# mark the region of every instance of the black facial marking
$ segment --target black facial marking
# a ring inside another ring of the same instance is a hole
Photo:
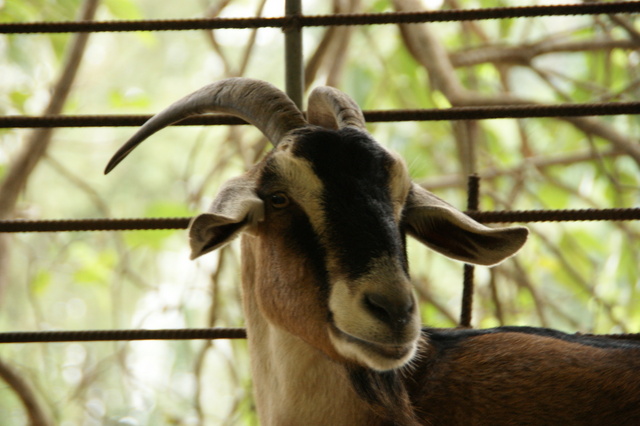
[[[329,249],[336,253],[344,272],[353,280],[367,271],[371,260],[384,255],[399,256],[404,264],[405,260],[403,239],[398,226],[394,221],[392,200],[389,192],[390,170],[395,160],[366,134],[355,129],[345,128],[338,131],[320,130],[302,136],[295,146],[293,154],[310,161],[317,176],[323,182],[324,190],[322,204],[326,214]]]

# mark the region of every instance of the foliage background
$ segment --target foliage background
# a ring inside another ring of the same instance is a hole
[[[349,94],[365,109],[443,108],[453,105],[619,101],[637,100],[640,87],[640,36],[635,16],[560,17],[420,25],[337,28],[305,28],[304,37],[307,85],[333,84]],[[27,234],[4,236],[0,248],[0,331],[29,330],[243,326],[239,300],[239,258],[236,244],[195,262],[189,262],[185,232],[158,232]],[[414,179],[464,210],[465,176],[474,170],[483,177],[481,209],[543,209],[633,207],[640,205],[638,162],[630,153],[637,149],[639,121],[637,116],[613,116],[589,121],[542,119],[370,124],[370,130],[379,141],[404,155]],[[151,342],[26,344],[0,346],[0,359],[31,391],[45,424],[73,425],[204,424],[256,424],[245,342]],[[25,185],[0,213],[4,218],[53,219],[57,218],[190,216],[206,208],[222,181],[242,172],[264,152],[265,142],[256,130],[241,126],[224,128],[181,127],[165,129],[106,178],[101,172],[110,155],[134,130],[130,128],[56,129],[33,170],[22,172]],[[638,223],[586,223],[531,224],[532,236],[520,255],[493,269],[478,269],[473,326],[490,327],[505,324],[545,326],[570,331],[605,333],[640,331]],[[238,75],[262,79],[284,88],[282,33],[279,29],[91,34],[62,112],[66,114],[152,114],[185,94],[218,79]],[[74,34],[0,36],[0,114],[40,115],[52,102]],[[208,16],[282,16],[282,2],[271,0],[196,1],[104,0],[98,4],[95,19],[172,19]],[[411,242],[409,249],[412,272],[426,325],[447,327],[456,325],[461,291],[461,266]],[[78,0],[0,0],[1,22],[76,20],[85,2]],[[305,13],[384,12],[415,7],[415,1],[304,0]],[[36,130],[0,130],[0,182],[6,182],[21,155],[36,157],[29,142],[38,137]],[[0,384],[0,417],[5,425],[20,425],[30,420],[14,388]],[[433,0],[421,2],[424,8],[466,8],[522,5],[522,1]],[[6,184],[0,188],[0,200],[10,200]],[[429,56],[427,45],[442,49]]]

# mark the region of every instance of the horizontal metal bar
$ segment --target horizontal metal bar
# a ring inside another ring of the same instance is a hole
[[[192,218],[185,217],[183,218],[144,218],[122,219],[105,218],[101,219],[55,220],[0,220],[0,233],[47,232],[96,231],[164,230],[174,229],[186,229]],[[482,223],[545,222],[590,221],[625,221],[640,220],[640,208],[615,208],[611,209],[586,209],[552,210],[500,211],[465,211],[466,214]]]
[[[640,220],[640,208],[614,208],[610,209],[574,209],[552,210],[535,210],[513,211],[470,211],[464,212],[477,221],[484,223],[508,223],[519,222],[523,223],[540,222],[557,222],[580,221],[627,221]]]
[[[149,330],[131,329],[99,330],[62,331],[8,332],[0,332],[0,343],[39,343],[72,342],[132,341],[149,340],[193,340],[200,339],[204,340],[223,339],[245,339],[247,335],[245,328],[194,328],[190,329],[167,329]],[[596,338],[603,338],[623,340],[640,340],[640,333],[622,334],[609,334],[605,335],[574,333],[578,336],[586,336]]]
[[[6,116],[0,117],[0,128],[32,128],[55,127],[138,127],[145,123],[153,115],[62,115],[60,116]],[[185,119],[175,125],[185,126],[200,125],[235,125],[248,124],[235,116],[216,114],[202,116]]]
[[[441,109],[369,110],[364,112],[367,122],[437,121],[519,118],[533,118],[573,116],[635,115],[640,114],[640,102],[615,102],[613,103],[599,103],[540,105],[534,104],[520,105],[457,107]],[[0,128],[74,127],[115,127],[140,126],[149,119],[152,115],[65,115],[61,116],[0,116]],[[185,119],[174,125],[184,126],[205,125],[235,125],[248,124],[235,116],[220,114],[211,114]]]
[[[8,332],[0,333],[0,343],[27,343],[50,342],[72,342],[95,341],[109,341],[164,340],[222,339],[246,339],[246,330],[242,328],[196,328],[194,329],[168,329],[146,330],[136,329],[114,330],[92,330],[70,331],[47,331],[25,332]]]
[[[0,221],[0,233],[43,232],[63,232],[86,231],[121,231],[144,230],[158,230],[187,229],[191,218],[186,217],[184,218],[132,218],[116,219],[110,218],[67,220],[8,220]]]
[[[585,3],[579,4],[489,8],[453,10],[438,10],[366,14],[342,14],[264,18],[260,17],[244,18],[223,18],[164,20],[100,21],[90,21],[0,23],[0,33],[9,34],[84,32],[160,31],[197,30],[261,28],[270,27],[283,28],[313,26],[402,24],[437,22],[539,17],[552,16],[606,14],[635,13],[640,11],[640,2],[608,2],[606,3]]]

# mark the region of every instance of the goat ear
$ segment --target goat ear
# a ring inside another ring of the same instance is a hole
[[[194,218],[189,227],[189,234],[191,250],[191,259],[194,259],[218,248],[229,242],[243,231],[249,230],[264,218],[264,203],[257,195],[255,191],[255,181],[245,175],[229,181],[224,185],[212,205],[208,213],[204,213]]]
[[[493,266],[513,255],[522,247],[528,237],[528,230],[524,227],[496,228],[489,228],[477,222],[428,191],[414,183],[407,198],[404,214],[404,221],[408,233],[431,248],[448,257],[471,264]]]

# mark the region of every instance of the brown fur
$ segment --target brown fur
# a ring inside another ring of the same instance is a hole
[[[350,385],[348,377],[341,365],[344,360],[332,347],[327,334],[325,314],[318,299],[319,293],[307,292],[302,298],[297,289],[314,287],[313,281],[303,267],[288,269],[284,277],[295,281],[282,282],[276,277],[282,264],[268,254],[280,249],[277,244],[268,248],[262,245],[264,240],[247,236],[243,237],[243,299],[251,357],[256,404],[262,425],[293,426],[301,424],[364,425],[376,425],[376,416],[357,395]],[[289,256],[278,258],[295,262],[299,261],[291,251]],[[272,226],[266,233],[278,231],[278,226]]]
[[[572,425],[640,425],[640,345],[630,345],[626,348],[618,347],[601,348],[551,337],[519,332],[505,332],[469,337],[448,348],[440,349],[430,344],[427,338],[411,379],[407,381],[413,400],[426,424],[441,425],[475,424],[506,425],[514,424],[531,425],[555,424]]]
[[[301,258],[299,249],[291,246],[287,234],[293,217],[304,214],[297,205],[285,212],[266,210],[267,220],[259,226],[256,237],[245,237],[243,242],[244,294],[252,358],[257,365],[267,362],[284,365],[266,368],[254,367],[258,407],[264,424],[294,424],[301,419],[317,418],[332,424],[367,424],[425,425],[596,424],[640,424],[640,345],[601,347],[570,341],[525,330],[509,330],[493,333],[479,333],[449,339],[446,331],[422,335],[419,353],[409,366],[399,370],[381,373],[354,365],[336,353],[327,334],[326,299],[317,283],[312,260]],[[277,381],[287,382],[290,389],[282,394],[296,395],[309,404],[290,404],[274,395]],[[268,338],[278,333],[289,335],[285,340]],[[283,352],[297,355],[287,362]]]
[[[312,424],[378,425],[414,425],[609,424],[640,424],[640,344],[625,348],[604,342],[600,348],[588,339],[568,338],[541,329],[507,329],[494,332],[430,331],[421,336],[418,353],[408,366],[387,372],[378,372],[356,364],[339,353],[329,335],[331,319],[328,301],[330,257],[317,235],[318,230],[310,220],[309,212],[293,200],[285,210],[279,210],[265,203],[264,217],[243,240],[243,293],[258,411],[263,425]],[[269,194],[281,184],[276,178],[265,191]]]

